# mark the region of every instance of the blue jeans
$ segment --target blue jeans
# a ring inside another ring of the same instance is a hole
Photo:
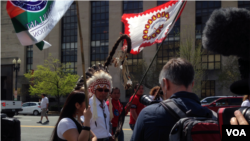
[[[129,124],[132,131],[133,129],[134,131],[134,126],[136,125],[133,124]]]
[[[121,132],[120,132],[118,137],[118,141],[124,141],[124,133],[122,129]],[[115,134],[116,128],[117,127],[112,127],[113,134]]]

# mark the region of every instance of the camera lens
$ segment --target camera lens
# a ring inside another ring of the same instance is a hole
[[[152,101],[147,95],[142,95],[144,96],[141,96],[139,101],[141,101],[139,102],[147,106],[150,105]]]

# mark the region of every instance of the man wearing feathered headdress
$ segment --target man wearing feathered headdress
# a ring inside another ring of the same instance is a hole
[[[98,141],[108,141],[110,136],[111,136],[110,131],[110,124],[109,126],[110,120],[110,113],[107,105],[105,101],[110,92],[112,88],[112,78],[110,74],[106,71],[102,65],[97,65],[99,66],[94,66],[88,69],[87,74],[86,72],[87,85],[89,94],[91,97],[89,100],[89,105],[91,106],[91,110],[93,114],[92,118],[90,121],[90,125],[91,129],[98,139]]]

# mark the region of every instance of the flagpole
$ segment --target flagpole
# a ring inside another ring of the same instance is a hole
[[[88,99],[88,90],[86,82],[85,66],[84,54],[83,47],[83,42],[81,28],[81,24],[79,14],[79,5],[78,1],[75,1],[76,3],[77,12],[78,26],[80,38],[80,44],[81,52],[82,68],[83,74],[84,84],[85,96],[85,100],[86,110],[88,107],[89,102]]]
[[[132,102],[134,98],[135,95],[139,89],[139,88],[141,85],[148,72],[154,61],[161,47],[167,36],[166,35],[160,46],[157,50],[157,51],[153,59],[147,69],[143,76],[143,77],[140,82],[134,94],[133,95],[133,96],[130,102]],[[127,113],[127,110],[126,111]]]

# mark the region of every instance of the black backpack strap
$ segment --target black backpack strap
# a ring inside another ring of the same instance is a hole
[[[173,118],[174,116],[174,118],[179,120],[181,118],[187,117],[185,113],[179,108],[173,100],[169,99],[165,100],[159,103],[164,107],[164,109],[172,115]]]

